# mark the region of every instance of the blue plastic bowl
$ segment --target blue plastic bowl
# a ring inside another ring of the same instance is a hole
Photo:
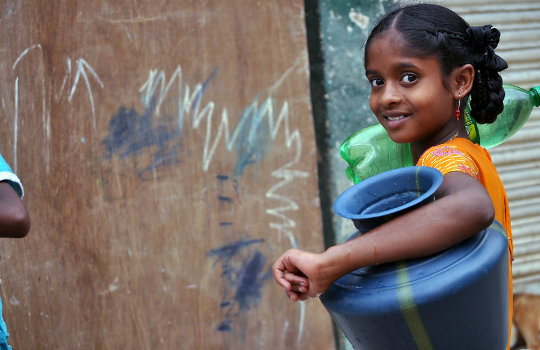
[[[412,166],[387,171],[371,177],[351,187],[342,193],[336,200],[334,204],[335,213],[345,218],[351,219],[359,232],[364,233],[400,215],[417,207],[433,201],[435,193],[442,183],[443,176],[441,172],[434,168],[419,166]]]

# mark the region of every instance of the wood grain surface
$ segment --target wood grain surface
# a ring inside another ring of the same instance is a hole
[[[271,264],[285,249],[295,246],[320,252],[323,248],[316,166],[317,161],[309,95],[309,75],[303,1],[260,1],[238,0],[204,1],[170,0],[94,1],[25,1],[7,0],[0,2],[0,148],[2,154],[23,181],[33,228],[25,239],[0,241],[0,291],[12,346],[20,349],[334,349],[330,319],[318,300],[295,304],[289,301],[271,278]]]

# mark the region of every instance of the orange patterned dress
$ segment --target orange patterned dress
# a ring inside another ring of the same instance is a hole
[[[511,263],[513,259],[513,245],[508,202],[505,190],[489,154],[484,148],[464,138],[456,138],[443,144],[432,147],[425,151],[416,164],[420,166],[427,166],[435,168],[445,174],[455,171],[466,173],[475,178],[485,187],[491,198],[495,209],[495,218],[505,229],[507,234],[510,254],[509,257],[510,275],[510,329],[511,331],[512,313],[512,276]]]

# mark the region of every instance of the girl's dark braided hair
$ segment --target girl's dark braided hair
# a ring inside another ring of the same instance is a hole
[[[409,55],[423,57],[433,56],[439,58],[442,74],[447,77],[455,68],[471,63],[475,70],[474,82],[470,94],[471,116],[479,123],[491,123],[495,121],[499,113],[503,110],[504,90],[502,86],[503,82],[499,72],[507,68],[506,62],[499,56],[494,51],[498,44],[501,33],[490,25],[471,27],[464,19],[448,8],[433,4],[415,4],[396,8],[385,15],[373,29],[367,40],[365,48],[366,52],[373,39],[386,30],[393,29],[401,33],[405,40]]]

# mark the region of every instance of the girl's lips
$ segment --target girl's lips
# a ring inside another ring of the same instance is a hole
[[[398,112],[390,112],[392,113],[386,112],[388,113],[383,113],[383,117],[386,119],[391,120],[398,120],[407,117],[411,115],[410,113]]]
[[[389,128],[396,128],[403,124],[406,120],[407,118],[411,116],[411,114],[404,113],[400,114],[398,113],[395,113],[391,114],[383,115],[384,119],[386,119],[388,123],[386,123]]]

